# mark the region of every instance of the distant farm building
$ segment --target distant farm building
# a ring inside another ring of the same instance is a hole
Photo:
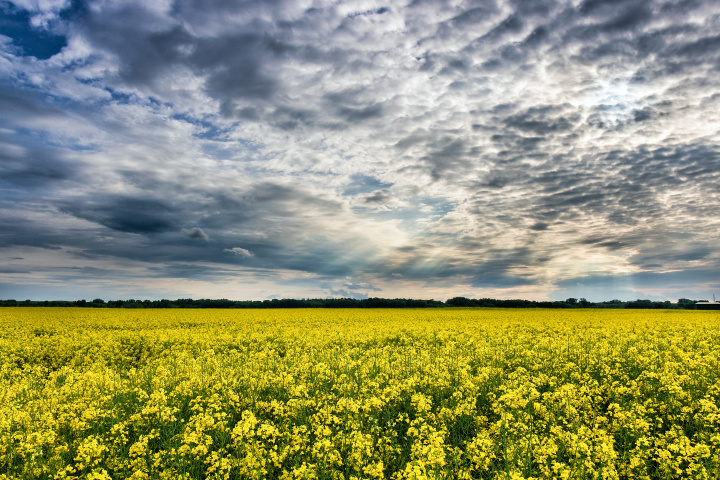
[[[697,310],[720,310],[720,302],[718,302],[713,299],[713,301],[700,301],[696,302],[696,306]]]

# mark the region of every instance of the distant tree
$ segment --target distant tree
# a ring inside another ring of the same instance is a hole
[[[682,298],[678,300],[677,304],[678,308],[695,310],[696,308],[696,302],[693,300],[685,298]]]
[[[469,299],[465,297],[456,297],[449,299],[445,302],[449,305],[459,307],[464,307],[473,306],[473,302]]]
[[[625,308],[632,309],[644,309],[663,308],[663,302],[654,302],[648,299],[638,299],[636,300],[627,302]]]

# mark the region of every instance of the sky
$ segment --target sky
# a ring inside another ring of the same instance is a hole
[[[31,299],[226,298],[238,300],[282,298],[519,298],[541,300],[709,299],[720,289],[720,6],[713,0],[391,0],[134,0],[0,0],[0,298]]]

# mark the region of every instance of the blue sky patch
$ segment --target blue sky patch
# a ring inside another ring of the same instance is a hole
[[[4,5],[0,7],[0,34],[4,35],[12,39],[14,45],[19,48],[24,56],[32,56],[40,60],[45,60],[59,53],[67,44],[67,40],[65,36],[61,35],[57,35],[44,29],[33,27],[30,22],[31,17],[30,13],[24,10],[14,9]]]

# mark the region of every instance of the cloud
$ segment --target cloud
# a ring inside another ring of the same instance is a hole
[[[29,11],[38,12],[58,12],[67,8],[70,6],[70,0],[11,0],[11,3],[18,7]]]
[[[73,163],[64,157],[65,153],[61,150],[54,148],[46,148],[35,146],[26,146],[0,142],[1,149],[0,154],[0,164],[1,182],[6,182],[18,186],[31,189],[38,188],[73,178],[77,170]]]
[[[249,258],[254,256],[254,254],[248,250],[240,247],[235,247],[227,249],[223,250],[226,252],[232,253],[238,256],[243,257]]]
[[[382,291],[382,289],[378,288],[371,284],[367,282],[356,282],[346,281],[343,285],[346,289],[351,290],[379,291]]]
[[[162,199],[150,198],[138,198],[112,195],[98,198],[92,202],[81,201],[81,202],[68,201],[62,206],[62,210],[77,217],[99,224],[116,231],[140,234],[153,234],[167,231],[175,227],[175,209]]]
[[[367,294],[351,291],[346,290],[341,288],[336,290],[334,289],[329,290],[331,295],[336,297],[345,298],[349,298],[361,300],[369,298]]]
[[[296,296],[327,293],[333,284],[348,292],[380,291],[390,296],[450,297],[455,291],[548,297],[580,278],[632,278],[649,295],[659,295],[657,284],[638,280],[709,271],[720,265],[715,239],[720,163],[720,80],[714,76],[720,54],[713,2],[550,1],[401,2],[390,5],[335,3],[198,1],[81,3],[25,0],[4,4],[0,73],[0,179],[0,248],[62,251],[104,272],[115,262],[140,265],[156,279],[183,277],[227,284],[227,269],[243,267],[250,294],[262,299],[287,287]],[[27,285],[59,278],[56,271],[32,264],[33,278]],[[291,273],[307,283],[283,285],[274,272]],[[12,283],[20,273],[4,273],[0,282]]]
[[[191,239],[209,240],[209,236],[201,229],[196,227],[191,229],[181,229],[184,235]]]

